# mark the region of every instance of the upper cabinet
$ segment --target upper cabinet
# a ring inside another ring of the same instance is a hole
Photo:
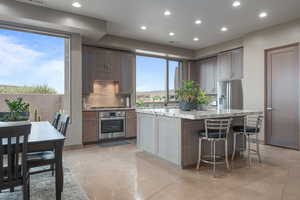
[[[206,92],[208,94],[215,94],[217,90],[217,81],[216,77],[217,71],[217,58],[209,58],[211,59],[207,59],[200,61],[198,61],[198,70],[199,84],[200,88]]]
[[[120,51],[110,50],[105,49],[96,47],[84,46],[83,49],[83,64],[82,68],[83,78],[83,93],[88,94],[93,92],[93,84],[95,80],[111,80],[120,82],[119,89],[120,93],[125,94],[130,94],[133,90],[133,80],[134,60],[135,58],[133,54],[128,53]]]
[[[217,79],[218,81],[227,80],[238,80],[243,78],[243,53],[242,49],[239,49],[235,50],[224,53],[218,55],[217,68]]]
[[[119,89],[119,93],[124,94],[130,94],[133,92],[134,80],[135,82],[134,77],[133,73],[134,73],[135,60],[135,56],[134,54],[126,53],[121,53],[121,57],[120,62],[121,60],[120,68]]]

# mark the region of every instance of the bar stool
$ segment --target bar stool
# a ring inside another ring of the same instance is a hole
[[[226,164],[227,169],[230,169],[228,158],[228,137],[232,119],[207,119],[203,122],[205,122],[205,132],[200,132],[199,137],[199,155],[197,165],[197,169],[199,169],[200,165],[201,161],[202,162],[213,165],[213,173],[215,177],[215,172],[216,164]],[[220,159],[224,156],[222,155],[216,155],[216,143],[221,141],[225,143],[225,156],[224,161],[218,161],[217,163],[216,159]],[[211,148],[210,155],[204,155],[202,159],[202,140],[205,140],[210,142]]]
[[[237,137],[238,135],[242,135],[244,139],[246,136],[247,141],[248,161],[250,167],[251,163],[251,158],[250,154],[253,153],[257,155],[258,157],[259,162],[261,162],[261,158],[259,146],[259,140],[258,138],[262,123],[263,117],[262,115],[249,115],[244,117],[244,125],[234,126],[233,125],[234,137],[234,142],[233,147],[234,147],[232,156],[232,160],[234,160],[236,149],[236,143]],[[253,136],[255,136],[255,139],[256,149],[251,149],[251,148],[250,144]]]

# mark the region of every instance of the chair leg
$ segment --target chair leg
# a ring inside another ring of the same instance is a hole
[[[216,144],[215,143],[217,142],[213,141],[213,174],[215,178],[216,164]]]
[[[234,136],[233,141],[234,139],[233,146],[233,151],[231,160],[233,161],[235,156],[236,150],[236,141],[237,133],[234,133],[233,138]]]
[[[258,157],[259,163],[261,163],[261,158],[259,144],[258,134],[256,134],[256,149]]]
[[[29,179],[30,179],[28,176],[28,180],[24,183],[22,190],[23,190],[23,200],[29,200],[30,198],[30,186]]]
[[[250,135],[247,135],[248,150],[248,164],[250,168],[251,164],[251,151],[250,146],[251,148],[250,143]]]
[[[197,169],[201,168],[200,167],[202,152],[202,140],[203,139],[199,138],[199,151],[198,156]]]
[[[51,163],[50,168],[52,171],[52,176],[54,176],[54,164],[52,164]]]
[[[228,143],[226,138],[225,143],[225,156],[226,166],[229,171],[230,167],[228,159]]]

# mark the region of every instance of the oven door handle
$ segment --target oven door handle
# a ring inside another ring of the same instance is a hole
[[[113,120],[125,120],[125,118],[123,117],[117,117],[113,118],[101,118],[98,120],[102,121]]]

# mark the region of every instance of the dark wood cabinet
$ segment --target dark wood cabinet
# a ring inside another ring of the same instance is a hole
[[[83,112],[83,143],[86,144],[90,143],[94,143],[98,141],[98,112]]]
[[[137,119],[136,112],[134,111],[127,111],[126,114],[126,137],[129,138],[136,137],[137,135]]]
[[[120,60],[120,71],[119,84],[120,82],[119,93],[122,94],[130,94],[133,92],[134,78],[133,74],[134,70],[135,61],[135,57],[133,54],[127,53],[121,53]]]
[[[83,46],[83,62],[82,66],[83,80],[83,95],[89,94],[93,92],[93,85],[95,80],[111,80],[119,82],[119,94],[130,94],[133,92],[134,82],[134,77],[133,75],[135,63],[135,55],[131,53],[100,48],[87,46]]]

